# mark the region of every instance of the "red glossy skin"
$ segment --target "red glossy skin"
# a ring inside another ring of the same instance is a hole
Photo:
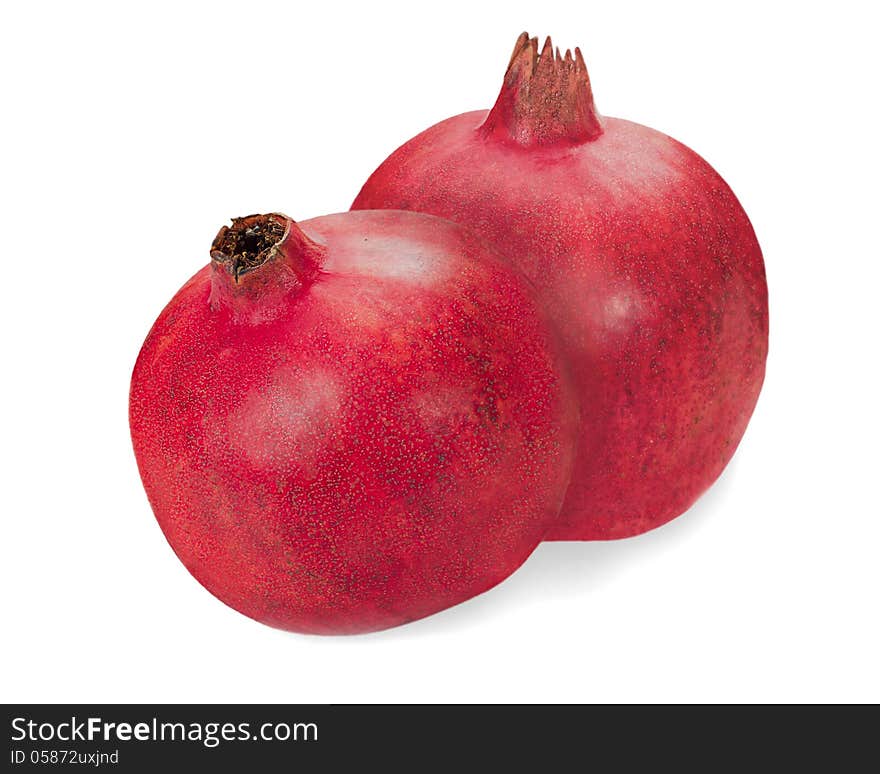
[[[403,212],[361,212],[327,216],[296,224],[280,217],[290,230],[272,259],[234,280],[228,263],[217,260],[196,274],[169,303],[147,337],[133,372],[130,405],[132,439],[144,484],[161,529],[186,568],[215,596],[250,617],[282,629],[323,634],[358,633],[386,628],[431,614],[489,589],[517,569],[558,515],[572,467],[578,412],[549,328],[525,281],[464,230],[439,218]]]
[[[575,375],[581,402],[582,428],[578,458],[562,514],[546,539],[614,539],[643,533],[683,513],[719,475],[735,451],[754,408],[763,381],[768,340],[767,289],[762,255],[748,218],[729,187],[701,157],[668,136],[625,120],[600,117],[594,106],[589,81],[580,55],[554,58],[549,42],[539,57],[536,39],[519,41],[494,110],[462,114],[435,125],[396,150],[367,181],[352,208],[401,208],[438,214],[475,229],[532,279],[562,338]]]

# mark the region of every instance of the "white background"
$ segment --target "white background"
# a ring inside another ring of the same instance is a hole
[[[876,482],[878,463],[878,158],[876,26],[867,3],[662,3],[591,2],[249,3],[9,3],[0,18],[2,254],[2,618],[0,697],[3,701],[228,702],[491,701],[878,701],[880,521]],[[715,487],[684,517],[648,535],[619,543],[542,545],[522,569],[494,591],[426,620],[383,633],[349,638],[318,638],[273,631],[228,609],[200,587],[172,554],[152,516],[137,474],[127,429],[127,380],[144,335],[173,292],[207,260],[211,238],[230,216],[281,209],[299,220],[346,209],[369,173],[397,145],[443,117],[493,104],[514,40],[522,29],[584,51],[600,111],[663,129],[704,155],[730,183],[749,212],[765,253],[771,298],[771,349],[764,392],[736,458]]]

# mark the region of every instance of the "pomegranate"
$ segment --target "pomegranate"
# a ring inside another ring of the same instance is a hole
[[[767,289],[762,255],[748,218],[729,187],[700,156],[668,136],[629,121],[600,116],[595,107],[589,77],[579,50],[560,56],[548,39],[539,55],[537,39],[524,34],[518,40],[498,98],[492,110],[466,113],[436,124],[399,148],[373,173],[354,202],[353,209],[409,209],[448,217],[485,237],[532,280],[563,341],[581,400],[582,425],[576,466],[560,519],[547,539],[607,539],[628,537],[654,528],[683,513],[720,474],[737,447],[754,408],[763,381],[768,339]]]
[[[294,631],[327,634],[364,632],[389,627],[431,614],[489,589],[521,565],[558,515],[572,469],[578,420],[575,398],[560,366],[555,340],[525,280],[461,227],[430,215],[385,211],[336,214],[299,223],[279,214],[242,217],[220,231],[211,249],[212,262],[184,285],[160,315],[146,339],[133,371],[130,396],[130,427],[141,476],[155,515],[172,548],[193,576],[224,603],[263,623]]]

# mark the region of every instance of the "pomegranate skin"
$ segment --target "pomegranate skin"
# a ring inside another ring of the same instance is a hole
[[[428,215],[385,211],[337,214],[297,223],[279,214],[238,219],[215,239],[212,263],[187,282],[158,317],[138,356],[130,386],[130,428],[141,476],[155,515],[172,548],[193,576],[223,602],[260,622],[287,630],[321,634],[352,634],[395,626],[452,606],[499,583],[523,562],[558,515],[572,469],[578,420],[573,390],[561,366],[555,339],[526,281],[459,226]]]
[[[662,525],[685,511],[718,477],[734,453],[755,406],[764,376],[768,342],[768,297],[763,258],[751,224],[730,188],[700,156],[668,136],[630,121],[599,116],[581,54],[554,55],[549,40],[539,56],[536,41],[524,34],[518,41],[494,110],[465,113],[435,125],[400,147],[367,179],[352,209],[403,208],[440,215],[473,229],[518,266],[533,282],[560,335],[576,381],[582,419],[579,449],[571,484],[560,518],[546,540],[604,540],[633,536]]]

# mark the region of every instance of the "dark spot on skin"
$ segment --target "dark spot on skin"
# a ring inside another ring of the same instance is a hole
[[[500,416],[500,414],[495,397],[490,395],[484,402],[475,403],[474,406],[476,413],[487,419],[493,424],[497,424]]]

